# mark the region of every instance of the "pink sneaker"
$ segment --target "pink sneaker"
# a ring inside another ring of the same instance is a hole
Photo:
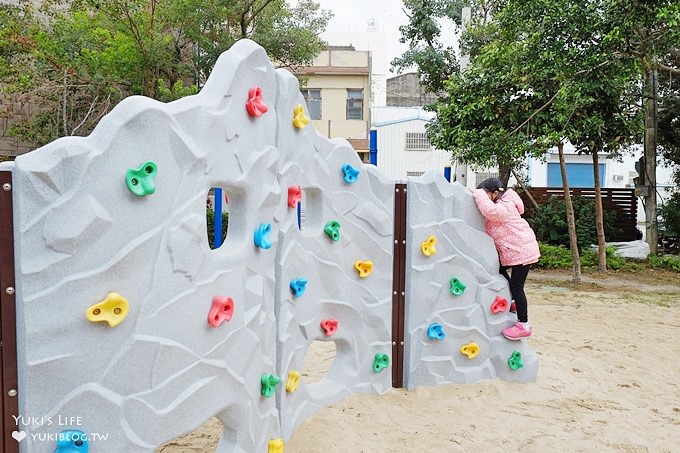
[[[511,327],[504,329],[502,333],[507,339],[512,340],[520,340],[527,337],[531,336],[532,332],[531,327],[525,327],[522,323],[518,322]]]

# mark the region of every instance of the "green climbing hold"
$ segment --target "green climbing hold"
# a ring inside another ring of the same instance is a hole
[[[157,165],[151,161],[147,161],[136,169],[128,169],[126,175],[126,183],[130,191],[137,196],[144,196],[153,194],[155,191],[155,179],[157,172]]]
[[[281,378],[275,375],[271,374],[263,374],[261,378],[261,395],[265,397],[270,397],[274,395],[276,389],[276,385],[277,385],[281,382]]]
[[[521,353],[518,351],[514,351],[510,357],[507,362],[509,367],[513,370],[518,370],[518,369],[523,367],[524,365],[522,361]]]
[[[450,291],[452,294],[457,296],[463,294],[464,290],[466,289],[466,285],[463,284],[459,279],[454,277],[450,281]]]
[[[377,373],[388,367],[390,363],[390,360],[388,355],[383,353],[377,353],[375,356],[373,366],[373,370],[376,374]]]
[[[330,220],[332,221],[327,222],[324,228],[324,232],[334,241],[338,241],[340,238],[340,228],[341,226],[339,222],[334,220]]]

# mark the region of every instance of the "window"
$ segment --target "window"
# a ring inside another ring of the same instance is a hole
[[[405,151],[428,151],[431,149],[431,145],[427,136],[426,132],[405,132]]]
[[[566,169],[568,182],[570,187],[593,188],[594,184],[593,165],[590,163],[566,163]],[[562,187],[562,180],[560,168],[558,163],[548,163],[548,179],[547,183],[549,187]],[[601,184],[604,181],[605,169],[605,164],[599,164],[599,169]]]
[[[311,89],[301,90],[307,106],[307,111],[309,116],[311,120],[321,120],[321,90]]]
[[[347,107],[346,116],[347,120],[363,120],[363,90],[359,89],[347,89]]]

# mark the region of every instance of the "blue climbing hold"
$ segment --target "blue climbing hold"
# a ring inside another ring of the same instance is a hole
[[[56,435],[56,448],[54,453],[88,453],[89,449],[87,435],[79,430],[65,430]]]
[[[433,323],[428,327],[427,334],[430,339],[437,340],[444,340],[446,336],[446,334],[443,329],[442,325],[438,323]]]
[[[307,283],[308,283],[306,279],[302,278],[296,278],[290,281],[290,287],[292,292],[295,297],[299,297],[303,295],[305,291]]]
[[[360,173],[358,169],[353,168],[348,162],[347,164],[343,165],[342,170],[344,174],[344,179],[345,183],[350,184],[356,182]]]
[[[254,235],[254,242],[257,247],[264,249],[268,249],[272,247],[272,244],[269,235],[271,231],[271,223],[261,223],[256,229]]]

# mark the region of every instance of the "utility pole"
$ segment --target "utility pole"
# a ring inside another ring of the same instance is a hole
[[[455,164],[455,172],[454,181],[457,181],[464,186],[468,187],[467,177],[468,173],[467,165],[456,161]],[[461,34],[465,32],[467,26],[471,19],[471,7],[465,6],[462,10],[461,30]],[[464,73],[469,63],[470,55],[461,53],[460,60],[460,69],[461,73]]]

